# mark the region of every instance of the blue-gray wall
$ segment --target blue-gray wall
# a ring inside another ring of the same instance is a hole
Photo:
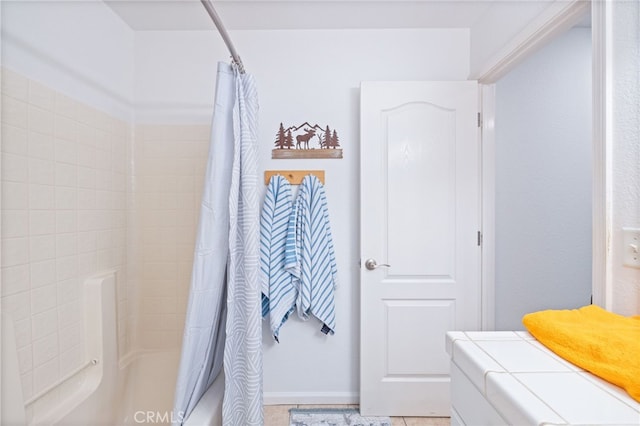
[[[591,34],[590,28],[575,28],[555,40],[521,64],[496,84],[496,330],[522,330],[521,318],[526,313],[543,309],[575,308],[589,303],[591,294]]]

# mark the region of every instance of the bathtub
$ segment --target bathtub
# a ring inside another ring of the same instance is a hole
[[[134,352],[118,360],[116,323],[115,272],[108,271],[84,281],[86,363],[54,385],[28,401],[26,406],[20,403],[21,398],[15,398],[10,409],[3,405],[1,424],[57,425],[61,426],[163,424],[169,424],[178,417],[172,411],[174,391],[179,361],[179,351],[152,352],[146,351]],[[192,426],[217,426],[221,424],[222,398],[224,387],[224,378],[221,374],[200,401],[184,424]],[[7,395],[21,395],[21,382],[17,371],[14,367],[7,371],[3,368],[2,394],[4,404]],[[13,333],[3,333],[3,359],[15,359],[15,340],[11,339]],[[9,318],[3,325],[11,323]]]
[[[172,420],[181,418],[180,414],[172,413],[174,392],[176,381],[180,354],[178,350],[169,352],[141,353],[135,355],[128,361],[122,375],[124,382],[120,400],[117,405],[119,409],[116,419],[118,425],[157,424],[160,425],[171,424]],[[224,379],[222,374],[214,383],[200,401],[184,424],[194,426],[221,426],[221,419],[222,397],[224,389]]]
[[[527,332],[447,332],[446,347],[451,359],[451,399],[452,403],[451,426],[480,425],[640,425],[640,403],[632,399],[623,389],[602,380],[561,358],[540,343]]]

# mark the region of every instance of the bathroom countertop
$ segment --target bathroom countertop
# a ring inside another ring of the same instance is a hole
[[[640,425],[640,404],[631,398],[623,389],[604,381],[554,354],[527,332],[448,332],[446,340],[446,348],[453,362],[466,376],[490,404],[509,424],[600,425]]]

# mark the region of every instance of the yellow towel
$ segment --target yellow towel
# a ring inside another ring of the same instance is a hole
[[[523,324],[534,337],[551,350],[563,358],[601,378],[625,389],[633,399],[640,402],[640,316],[626,317],[614,314],[592,304],[575,310],[548,310],[528,314],[523,317]]]

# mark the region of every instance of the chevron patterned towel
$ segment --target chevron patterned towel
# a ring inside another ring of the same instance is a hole
[[[303,180],[299,188],[297,197],[289,221],[286,244],[285,267],[294,277],[294,284],[298,289],[298,294],[296,302],[299,316],[303,319],[307,320],[310,313],[323,323],[322,332],[334,334],[335,328],[335,314],[334,291],[337,285],[337,274],[334,249],[330,227],[327,204],[324,188],[318,178],[312,175],[308,175]]]
[[[262,209],[260,225],[260,264],[262,284],[262,316],[266,318],[269,314],[270,327],[275,340],[278,341],[279,332],[281,327],[294,309],[297,293],[292,281],[293,277],[285,268],[285,246],[289,217],[292,210],[292,195],[290,183],[283,177],[279,175],[275,175],[270,179]]]

